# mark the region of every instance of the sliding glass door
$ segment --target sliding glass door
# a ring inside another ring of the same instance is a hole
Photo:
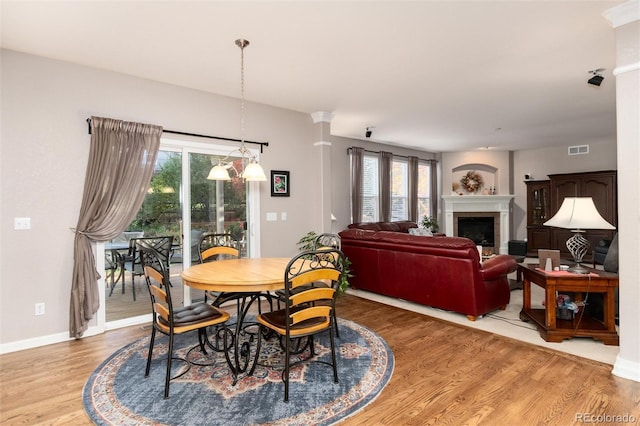
[[[114,269],[106,271],[105,289],[106,322],[115,327],[149,320],[150,303],[144,277],[130,273],[132,264],[119,262],[126,253],[131,236],[172,236],[174,241],[171,253],[170,274],[174,303],[188,303],[204,299],[203,291],[196,291],[183,286],[180,276],[182,270],[198,262],[199,241],[204,232],[229,233],[237,240],[242,256],[257,255],[257,233],[249,224],[258,222],[258,183],[247,184],[230,169],[231,181],[214,181],[206,179],[210,169],[233,148],[208,144],[163,139],[151,183],[143,204],[136,217],[124,234],[105,246],[105,264]],[[111,272],[114,278],[113,292],[111,288]],[[136,300],[133,300],[133,288],[135,284]]]
[[[235,172],[231,171],[231,181],[211,181],[206,178],[213,164],[217,164],[219,156],[195,152],[189,152],[189,190],[190,204],[189,208],[190,220],[189,246],[188,247],[190,264],[198,262],[199,240],[205,233],[229,233],[237,241],[241,256],[246,256],[247,250],[246,228],[247,220],[247,184]],[[203,296],[201,291],[191,290],[191,300],[201,300]]]

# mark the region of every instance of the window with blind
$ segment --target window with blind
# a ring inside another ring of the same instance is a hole
[[[365,154],[363,158],[363,186],[362,209],[362,222],[374,222],[379,221],[380,216],[379,197],[379,163],[377,155],[369,155]]]
[[[392,170],[391,183],[391,204],[392,202],[391,217],[391,221],[407,220],[409,216],[408,211],[408,163],[406,159],[393,159],[391,170]]]
[[[431,196],[430,192],[431,184],[431,167],[430,163],[424,162],[420,162],[418,166],[418,189],[417,187],[418,195],[418,221],[420,222],[424,216],[436,216],[436,213],[431,211]]]
[[[363,157],[363,181],[362,222],[375,222],[380,220],[380,198],[379,159],[377,153],[366,153]],[[407,159],[403,157],[394,157],[391,168],[392,172],[391,183],[392,221],[407,220],[409,216],[408,165]],[[430,178],[431,174],[430,163],[425,161],[420,161],[418,168],[418,183],[417,187],[418,209],[418,222],[424,215],[433,216],[430,206],[431,192],[430,194],[431,183]]]

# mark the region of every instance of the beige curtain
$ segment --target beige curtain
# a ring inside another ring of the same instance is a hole
[[[85,180],[83,199],[77,225],[75,229],[74,258],[70,308],[70,337],[80,338],[87,329],[87,325],[99,308],[99,289],[97,283],[99,275],[91,245],[91,241],[107,241],[122,233],[135,217],[144,200],[153,172],[162,133],[162,127],[98,117],[91,117],[92,131],[91,144]]]
[[[418,157],[410,156],[408,158],[408,220],[418,223],[418,185],[419,171],[418,169],[419,161]]]
[[[363,187],[363,165],[364,149],[360,147],[350,147],[351,159],[351,219],[352,223],[357,223],[362,221],[362,209]]]
[[[386,222],[391,221],[391,213],[392,208],[391,203],[391,172],[393,153],[381,151],[379,154],[379,177],[380,211],[380,220]]]

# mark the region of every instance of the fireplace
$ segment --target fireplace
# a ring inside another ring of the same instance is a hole
[[[481,219],[482,222],[487,222],[486,227],[490,219],[493,222],[493,244],[490,243],[490,239],[483,235],[489,231],[487,230],[483,231],[482,240],[487,240],[486,244],[481,242],[476,242],[477,246],[481,244],[488,249],[493,248],[493,253],[508,254],[508,245],[510,226],[510,218],[511,202],[514,195],[500,195],[454,196],[443,196],[445,210],[444,214],[445,224],[445,234],[451,236],[461,236],[459,233],[459,218],[489,218],[489,219]],[[480,237],[473,238],[467,237],[475,241]],[[471,222],[466,219],[462,222]],[[476,222],[475,227],[479,226]],[[474,233],[478,233],[477,229]]]
[[[496,212],[459,212],[453,214],[453,222],[454,220],[453,233],[456,236],[472,239],[476,245],[480,245],[485,248],[484,252],[495,253],[500,253],[500,214]]]
[[[459,217],[457,219],[458,223],[457,230],[457,236],[468,238],[474,241],[477,245],[481,245],[484,247],[490,247],[493,251],[495,242],[494,233],[494,217]]]

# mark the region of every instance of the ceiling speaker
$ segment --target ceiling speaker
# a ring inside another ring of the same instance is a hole
[[[596,86],[600,86],[604,78],[605,77],[603,77],[599,75],[594,75],[593,77],[588,80],[588,83]]]

